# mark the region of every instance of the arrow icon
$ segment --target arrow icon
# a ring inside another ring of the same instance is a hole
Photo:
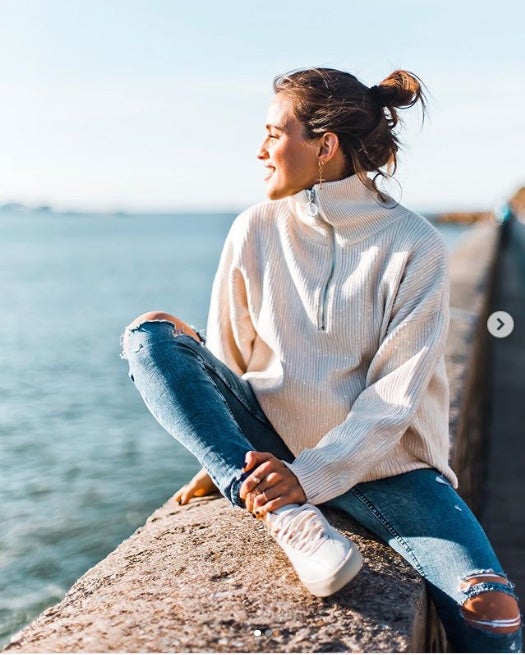
[[[498,338],[503,338],[508,336],[512,333],[514,326],[514,321],[512,316],[508,313],[504,311],[496,311],[490,315],[487,321],[487,327],[491,335]]]

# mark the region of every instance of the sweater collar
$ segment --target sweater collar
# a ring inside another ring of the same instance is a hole
[[[318,229],[330,224],[346,238],[356,241],[363,239],[380,230],[393,220],[399,217],[401,211],[406,211],[402,206],[389,199],[383,203],[377,194],[362,183],[356,174],[341,180],[314,185],[311,190],[303,190],[289,197],[288,201],[291,210],[302,223]]]

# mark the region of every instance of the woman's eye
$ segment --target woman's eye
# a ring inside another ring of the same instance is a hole
[[[278,136],[273,134],[267,134],[267,138],[271,139],[275,139],[279,137]]]

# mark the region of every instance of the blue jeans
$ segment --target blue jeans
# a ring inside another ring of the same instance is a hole
[[[460,609],[462,603],[483,591],[501,591],[513,595],[510,586],[495,582],[483,582],[470,588],[463,581],[477,574],[492,572],[504,576],[501,566],[482,528],[464,501],[436,470],[424,468],[389,478],[359,484],[326,504],[347,513],[399,552],[425,579],[453,650],[467,652],[521,652],[521,629],[507,634],[500,634],[468,625]],[[263,413],[248,382],[235,374],[192,337],[178,333],[169,321],[144,322],[129,331],[126,357],[129,361],[130,375],[150,411],[160,424],[195,456],[224,496],[236,507],[243,507],[238,491],[245,476],[242,471],[248,450],[271,452],[280,459],[290,462],[295,458]]]

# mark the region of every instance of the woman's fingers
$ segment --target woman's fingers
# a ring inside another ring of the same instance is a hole
[[[264,517],[266,513],[275,511],[281,507],[285,505],[299,503],[295,500],[293,500],[285,496],[280,496],[266,503],[262,506],[254,508],[254,513],[257,517],[262,518]]]
[[[245,503],[246,508],[250,513],[254,514],[254,502],[256,497],[256,493],[251,492],[246,496]]]
[[[245,458],[245,466],[243,467],[243,471],[248,471],[260,464],[274,457],[271,453],[265,452],[251,451],[247,451]]]
[[[267,476],[274,472],[278,473],[287,469],[283,462],[270,453],[263,453],[251,451],[246,454],[246,465],[242,471],[250,470],[250,474],[245,480],[241,486],[240,491],[240,495],[241,499],[246,500],[247,495],[254,490],[260,485],[261,481],[266,480]]]
[[[280,483],[266,489],[262,489],[255,495],[252,505],[254,514],[264,514],[269,511],[273,511],[286,504],[301,504],[305,502],[305,496],[301,486],[299,484],[289,480],[283,480]]]
[[[252,451],[247,454],[245,470],[250,470],[249,474],[241,486],[240,496],[245,502],[246,507],[251,513],[261,516],[270,511],[274,511],[283,505],[295,503],[300,504],[306,501],[304,492],[297,478],[281,460],[269,453],[261,453]]]
[[[294,503],[304,502],[304,498],[298,493],[285,485],[279,485],[267,490],[254,491],[248,494],[245,502],[247,510],[256,516],[261,517],[267,512],[277,509],[283,505]]]
[[[258,482],[258,478],[260,479],[256,472],[265,463],[275,461],[279,461],[275,456],[270,453],[265,452],[249,451],[245,457],[245,465],[242,470],[244,472],[250,472],[250,476],[244,481],[249,483],[246,487],[246,493],[251,490],[251,487]],[[241,491],[242,493],[242,486]]]

